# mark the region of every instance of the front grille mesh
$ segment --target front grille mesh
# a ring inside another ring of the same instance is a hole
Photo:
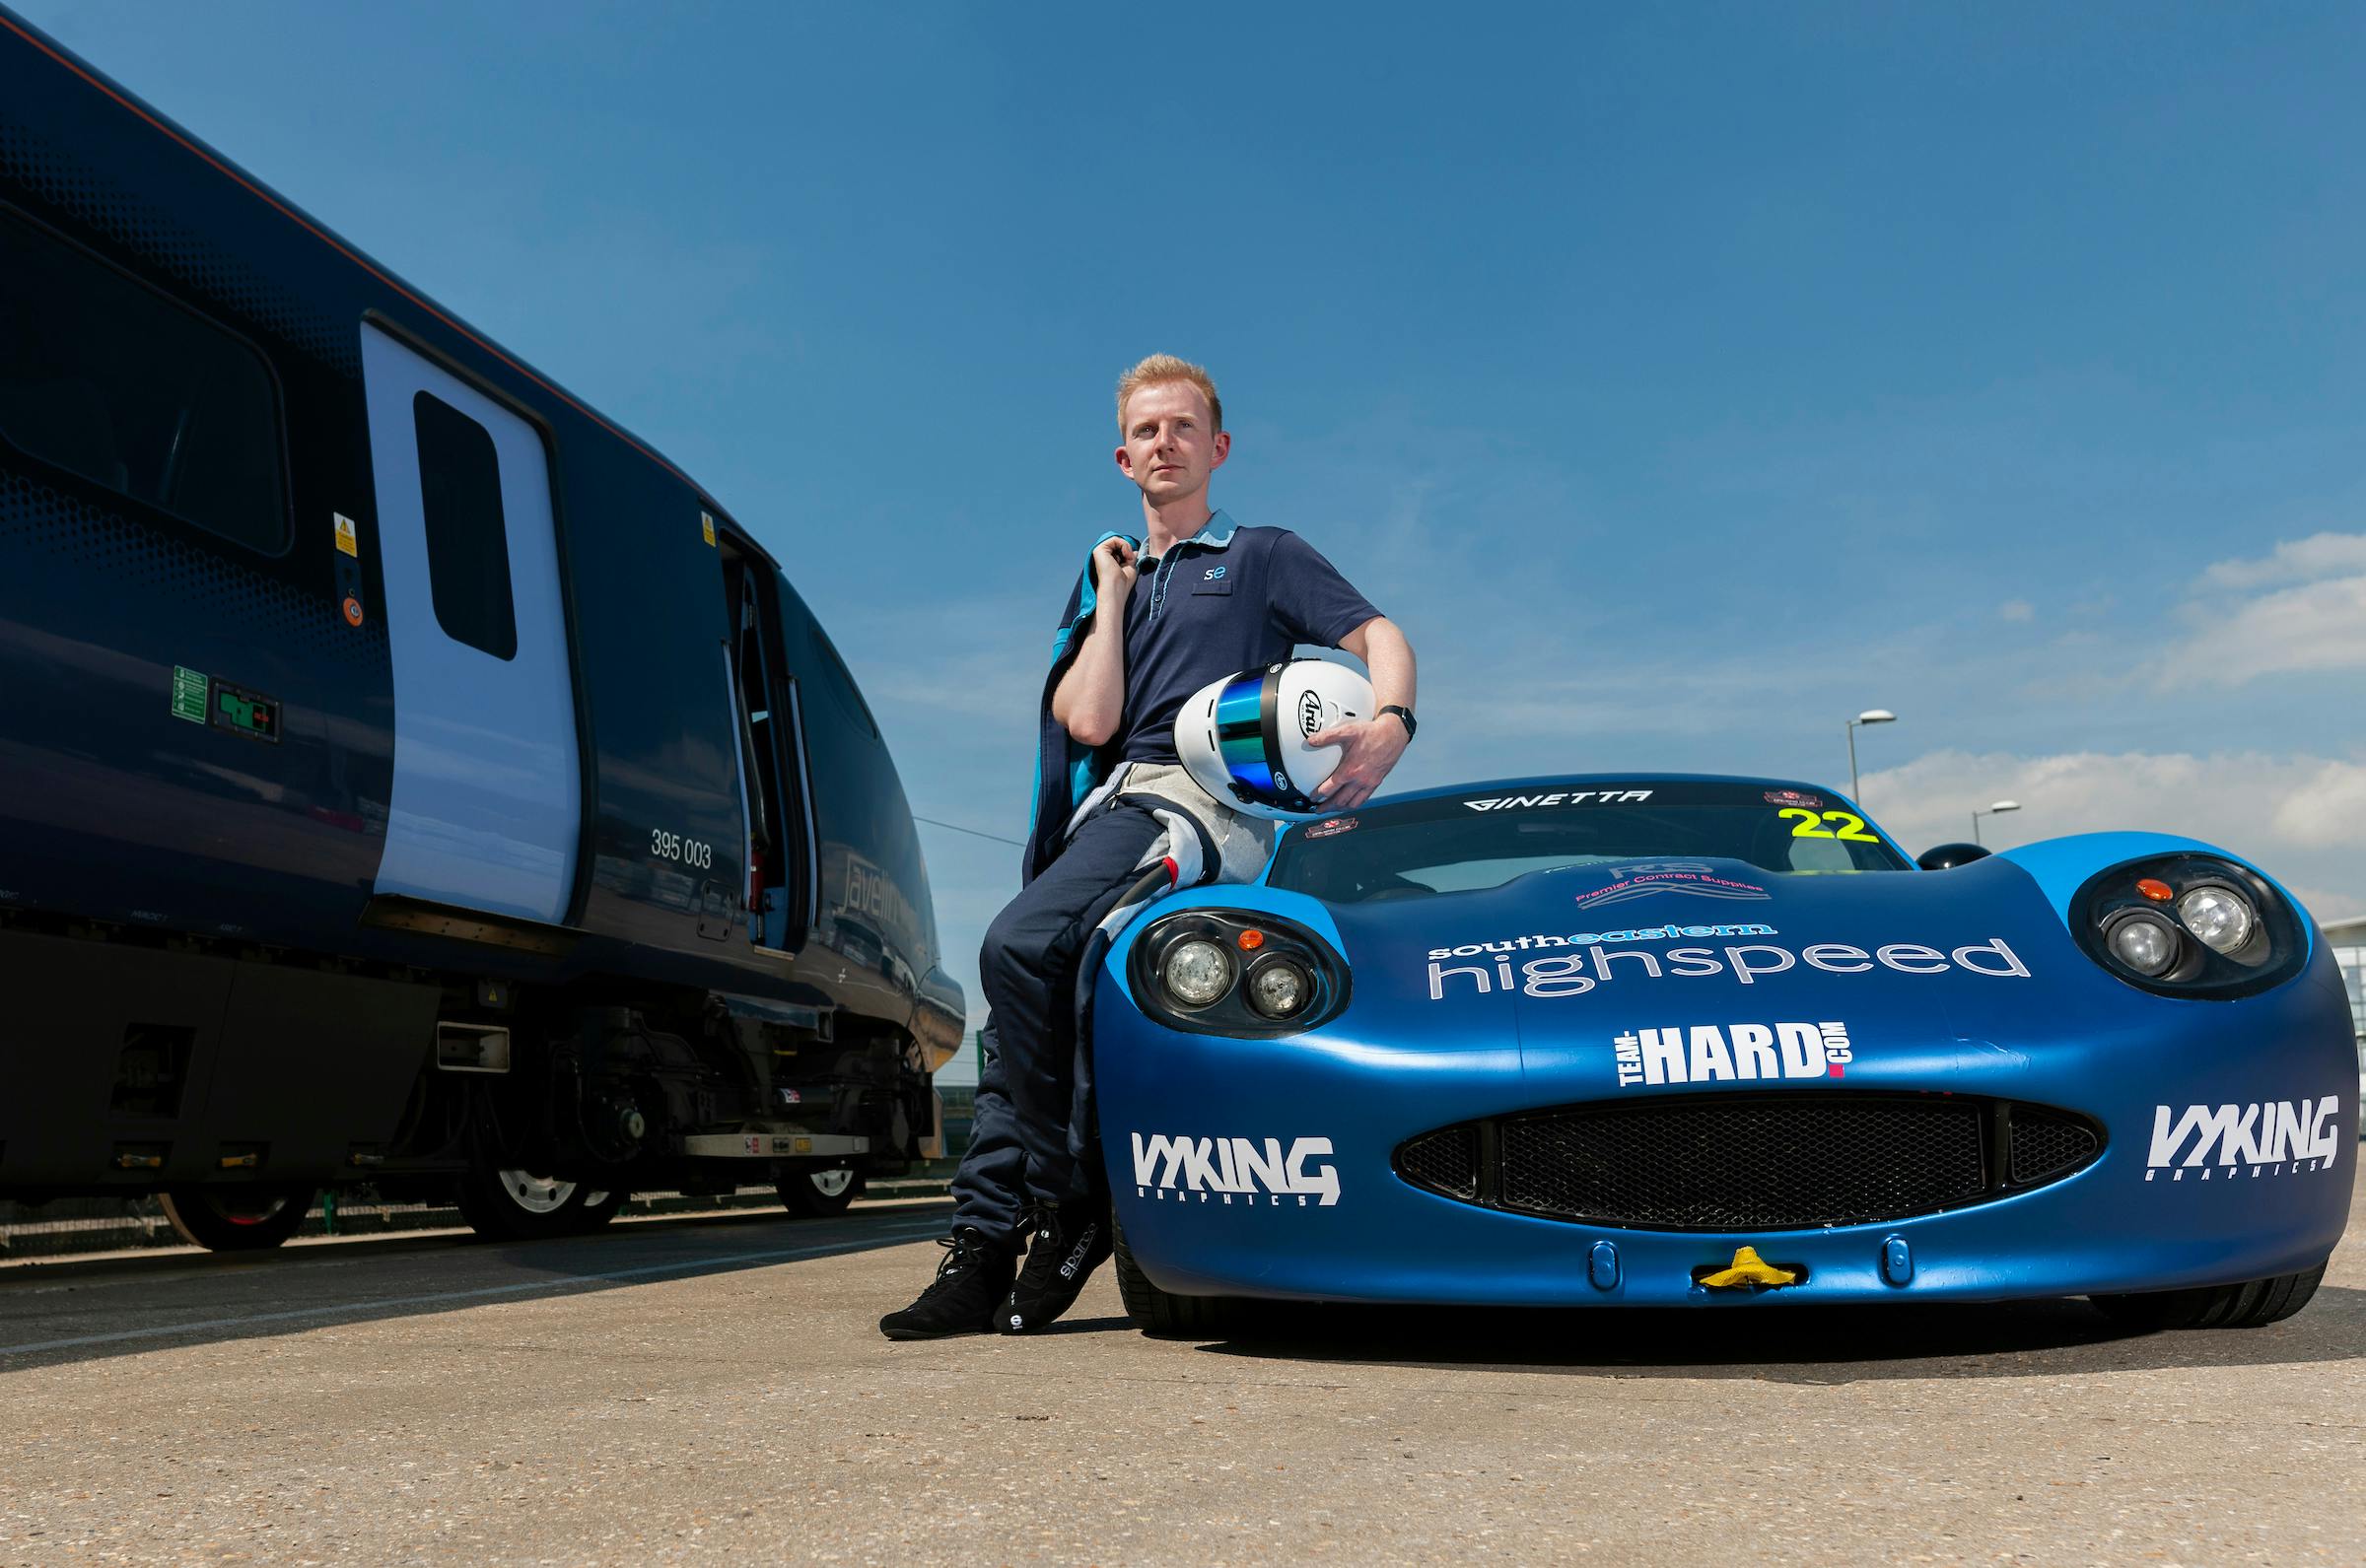
[[[1985,1187],[1979,1109],[1969,1105],[1911,1105],[1757,1101],[1706,1105],[1668,1105],[1507,1121],[1502,1129],[1502,1200],[1505,1206],[1556,1216],[1657,1228],[1774,1228],[1865,1222],[1918,1212],[1975,1196]]]
[[[2038,1182],[2059,1179],[2090,1162],[2102,1146],[2093,1126],[2067,1114],[1962,1097],[1817,1096],[1685,1097],[1607,1106],[1597,1104],[1462,1124],[1416,1136],[1397,1148],[1396,1170],[1410,1184],[1448,1197],[1554,1219],[1661,1230],[1761,1230],[1875,1223],[1983,1201]]]
[[[1476,1127],[1467,1125],[1448,1128],[1409,1141],[1398,1152],[1398,1167],[1408,1181],[1441,1193],[1466,1200],[1476,1197],[1478,1190],[1478,1140]]]
[[[2087,1125],[2061,1117],[2024,1110],[2015,1112],[2011,1122],[2010,1154],[2011,1181],[2024,1185],[2083,1163],[2097,1150],[2095,1134]]]

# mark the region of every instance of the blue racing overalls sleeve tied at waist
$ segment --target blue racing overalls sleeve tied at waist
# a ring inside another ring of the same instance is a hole
[[[1053,636],[1051,665],[1041,692],[1039,718],[1039,748],[1030,827],[1022,861],[1022,885],[1030,882],[1059,854],[1074,811],[1104,780],[1113,766],[1115,745],[1093,748],[1077,741],[1053,715],[1053,695],[1063,674],[1072,666],[1090,628],[1098,599],[1091,555],[1110,539],[1124,539],[1130,548],[1139,551],[1140,540],[1111,530],[1095,540]]]

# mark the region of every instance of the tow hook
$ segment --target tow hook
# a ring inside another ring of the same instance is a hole
[[[1767,1262],[1752,1246],[1737,1247],[1730,1263],[1723,1266],[1705,1265],[1693,1270],[1693,1283],[1705,1289],[1752,1291],[1784,1287],[1804,1282],[1807,1270],[1801,1265],[1779,1265]]]

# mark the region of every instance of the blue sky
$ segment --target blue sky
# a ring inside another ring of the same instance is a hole
[[[39,25],[697,474],[786,561],[875,701],[919,812],[1015,836],[1024,823],[1032,703],[1049,622],[1085,542],[1137,514],[1111,460],[1115,373],[1153,349],[1205,360],[1220,378],[1237,443],[1216,498],[1242,520],[1297,527],[1409,631],[1422,659],[1424,728],[1398,783],[1585,769],[1772,772],[1846,783],[1842,719],[1877,704],[1903,718],[1863,737],[1866,804],[1912,844],[1963,836],[1972,805],[2017,796],[1992,843],[2118,825],[2192,830],[2257,857],[2330,918],[2366,908],[2366,11],[2347,6],[1194,7],[1140,16],[1090,7],[15,3]],[[924,828],[949,961],[967,984],[983,922],[1015,886],[1015,851]]]

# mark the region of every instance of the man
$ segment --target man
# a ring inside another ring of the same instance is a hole
[[[1344,747],[1338,767],[1314,791],[1332,809],[1358,806],[1376,790],[1412,737],[1416,662],[1406,639],[1302,539],[1283,529],[1239,527],[1208,503],[1209,482],[1231,448],[1215,384],[1202,368],[1163,354],[1141,361],[1119,380],[1117,465],[1141,494],[1145,538],[1110,535],[1094,547],[1057,638],[1044,716],[1039,791],[1022,891],[989,926],[979,965],[990,1013],[971,1143],[952,1185],[957,1210],[938,1276],[912,1305],[880,1320],[889,1338],[1040,1329],[1066,1311],[1111,1249],[1107,1191],[1091,1160],[1076,1074],[1079,966],[1089,940],[1164,832],[1152,809],[1166,800],[1212,828],[1227,871],[1246,876],[1263,862],[1267,829],[1203,791],[1180,766],[1172,731],[1181,704],[1212,681],[1287,657],[1296,644],[1341,648],[1365,661],[1381,707],[1375,719],[1343,723],[1308,740]]]

